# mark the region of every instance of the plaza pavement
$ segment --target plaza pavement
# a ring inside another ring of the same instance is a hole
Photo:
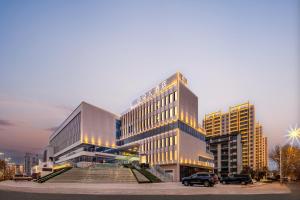
[[[245,186],[239,185],[226,185],[218,184],[213,187],[208,188],[200,186],[186,187],[179,183],[161,183],[143,184],[131,183],[127,184],[123,183],[104,184],[60,183],[39,183],[23,181],[18,182],[12,181],[4,181],[0,183],[0,190],[5,191],[10,191],[32,193],[45,193],[49,194],[53,193],[58,194],[79,194],[102,195],[225,195],[242,195],[273,194],[287,194],[292,191],[285,185],[281,185],[278,183],[267,184],[257,183]]]

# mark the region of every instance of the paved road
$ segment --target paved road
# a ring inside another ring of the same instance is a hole
[[[205,200],[240,200],[300,200],[300,184],[291,184],[289,186],[292,191],[292,194],[280,194],[258,195],[208,195],[186,196],[151,196],[125,195],[121,196],[115,195],[95,195],[63,194],[58,194],[26,193],[10,191],[6,191],[0,190],[0,200],[60,200],[58,199],[67,200],[82,200],[80,199],[89,200],[116,200],[114,199],[123,200],[138,200],[142,199],[147,200],[190,200],[200,200],[198,199]]]

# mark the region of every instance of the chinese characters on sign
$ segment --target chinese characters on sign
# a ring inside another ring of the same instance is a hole
[[[140,104],[142,102],[146,100],[150,97],[156,94],[157,94],[167,87],[169,84],[173,83],[176,79],[180,79],[183,83],[187,84],[187,81],[185,77],[181,74],[179,74],[177,73],[173,75],[159,84],[155,87],[150,90],[143,95],[138,98],[132,102],[132,104],[131,108],[133,108]]]

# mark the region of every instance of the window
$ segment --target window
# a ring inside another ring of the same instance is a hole
[[[174,101],[176,101],[178,99],[177,94],[179,92],[175,91],[174,94]]]
[[[170,113],[170,118],[174,117],[173,116],[173,108],[170,108],[170,112],[169,115]]]
[[[171,104],[174,100],[174,96],[173,98],[174,94],[172,94],[174,93],[170,94],[170,102]]]
[[[167,95],[166,98],[166,105],[168,105],[169,101],[169,95]]]

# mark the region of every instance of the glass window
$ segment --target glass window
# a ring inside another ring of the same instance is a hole
[[[177,98],[178,92],[176,90],[174,93],[174,101],[177,101],[178,97]]]
[[[170,114],[169,112],[171,119],[173,116],[173,108],[170,108]]]
[[[170,103],[172,103],[174,99],[173,94],[174,96],[173,92],[171,95],[170,93]]]

